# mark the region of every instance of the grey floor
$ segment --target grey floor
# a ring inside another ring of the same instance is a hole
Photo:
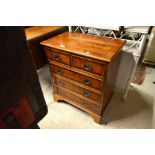
[[[103,117],[103,121],[108,123],[100,125],[95,123],[91,116],[81,110],[76,108],[69,104],[61,102],[54,102],[52,95],[52,91],[51,82],[48,65],[46,65],[38,71],[39,78],[40,82],[44,95],[48,108],[48,113],[39,123],[40,128],[52,129],[59,128],[79,129],[83,128],[87,129],[91,128],[92,129],[98,128],[103,129],[123,128],[121,129],[130,128],[155,128],[155,106],[154,108],[155,100],[154,102],[155,94],[155,84],[152,83],[152,81],[155,81],[155,69],[151,68],[147,68],[146,75],[144,82],[140,85],[135,84],[131,84],[128,95],[127,100],[123,102],[118,94],[114,93],[104,113]]]

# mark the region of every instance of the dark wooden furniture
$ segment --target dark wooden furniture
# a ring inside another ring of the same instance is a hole
[[[41,45],[40,46],[40,42],[49,38],[51,38],[51,37],[61,33],[65,31],[65,27],[61,26],[30,26],[32,27],[25,28],[25,32],[27,41],[30,48],[31,53],[33,62],[36,68],[37,69],[38,69],[47,63],[47,60],[46,55]]]
[[[106,105],[112,94],[115,80],[119,63],[120,53],[120,49],[124,44],[126,42],[119,39],[113,39],[84,34],[77,33],[73,32],[66,32],[57,36],[41,42],[46,52],[49,62],[50,69],[53,82],[53,86],[54,90],[53,95],[55,101],[63,100],[85,111],[91,115],[96,123],[101,123],[101,118]]]

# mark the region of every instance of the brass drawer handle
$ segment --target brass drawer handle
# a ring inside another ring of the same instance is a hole
[[[90,97],[90,93],[89,92],[85,92],[84,90],[83,95],[86,97]]]
[[[55,55],[54,58],[55,61],[60,61],[61,59],[59,55]]]
[[[60,95],[65,96],[66,96],[66,92],[62,90],[59,90]]]
[[[84,81],[83,79],[84,84],[89,85],[91,84],[91,81],[90,80],[85,78]]]
[[[92,66],[89,64],[84,64],[84,69],[88,71],[92,70]]]
[[[85,101],[81,100],[80,103],[80,104],[85,105]]]
[[[92,107],[88,104],[86,104],[86,107],[88,108]]]
[[[90,105],[86,102],[82,100],[81,102],[80,100],[80,104],[81,104],[86,107],[89,108],[90,108]]]
[[[65,82],[60,80],[58,83],[60,84],[58,85],[64,86],[65,84]]]
[[[63,70],[59,68],[57,68],[57,74],[62,75],[63,75]]]

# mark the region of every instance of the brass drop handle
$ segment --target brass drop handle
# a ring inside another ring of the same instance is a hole
[[[58,67],[57,72],[59,75],[63,75],[63,70],[59,68]]]
[[[90,80],[85,78],[84,81],[83,79],[84,84],[89,85],[91,84],[91,81]]]
[[[59,85],[64,86],[65,84],[65,82],[61,80],[59,81]]]
[[[54,58],[55,61],[60,61],[61,59],[59,55],[55,55]]]
[[[65,96],[66,96],[66,92],[62,90],[59,91],[60,95]]]
[[[86,97],[90,97],[90,93],[89,92],[85,92],[84,90],[83,95]]]
[[[86,107],[88,108],[92,107],[88,104],[86,104]]]
[[[88,71],[92,70],[92,66],[89,64],[84,64],[84,69]]]
[[[85,101],[82,100],[81,102],[80,100],[80,104],[85,105]]]
[[[90,106],[87,102],[83,101],[80,101],[80,103],[88,108],[90,108]]]

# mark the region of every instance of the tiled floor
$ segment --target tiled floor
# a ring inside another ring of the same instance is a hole
[[[147,68],[147,72],[146,75],[145,80],[142,85],[132,84],[129,91],[127,99],[125,102],[122,101],[118,94],[114,94],[111,99],[104,113],[103,118],[103,122],[107,122],[107,124],[99,125],[95,123],[91,116],[84,112],[76,108],[69,104],[61,102],[54,102],[52,96],[51,82],[49,73],[48,66],[46,65],[38,71],[40,81],[46,102],[48,106],[48,114],[41,120],[39,124],[40,128],[50,128],[48,129],[57,128],[89,128],[93,129],[98,128],[104,129],[117,128],[155,128],[155,109],[154,105],[155,103],[154,99],[155,93],[155,84],[152,83],[152,81],[155,81],[155,69]]]

